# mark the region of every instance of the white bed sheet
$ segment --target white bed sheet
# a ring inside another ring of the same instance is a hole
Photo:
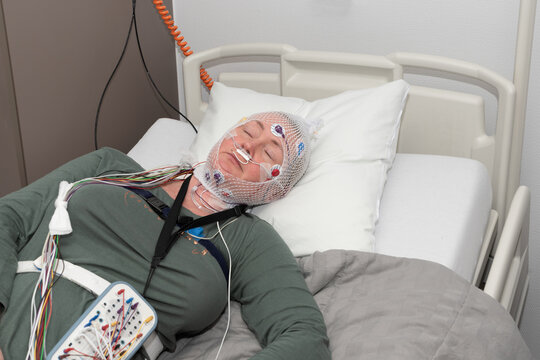
[[[376,252],[383,254],[401,257],[417,258],[437,262],[451,269],[469,281],[473,278],[476,265],[491,207],[492,192],[488,172],[482,164],[474,160],[442,156],[410,154],[397,154],[392,168],[389,173],[380,207],[379,221],[375,233]],[[159,119],[147,132],[128,154],[146,169],[150,168],[178,163],[180,158],[185,155],[195,135],[190,126],[183,122],[172,119]]]
[[[492,189],[489,175],[486,168],[480,162],[468,159],[444,156],[409,154],[397,154],[392,168],[389,172],[381,203],[379,221],[376,227],[376,252],[388,255],[429,260],[445,265],[469,281],[473,279],[477,261],[488,221],[492,202]]]

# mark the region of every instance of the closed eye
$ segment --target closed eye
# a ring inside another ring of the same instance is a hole
[[[265,150],[266,155],[272,160],[274,160],[274,158],[271,152],[267,150]]]
[[[280,146],[277,146],[272,143],[271,144],[265,147],[264,150],[266,154],[273,162],[277,163],[281,163],[281,158],[282,150]]]

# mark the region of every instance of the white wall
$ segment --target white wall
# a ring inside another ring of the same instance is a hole
[[[498,72],[512,80],[515,40],[519,4],[519,0],[417,0],[413,1],[391,0],[250,0],[211,1],[207,0],[175,0],[175,19],[195,52],[224,44],[243,42],[271,42],[286,43],[304,50],[323,50],[357,52],[384,55],[397,51],[419,52],[451,57],[478,63]],[[523,158],[522,183],[530,187],[532,194],[530,241],[530,263],[531,283],[520,330],[536,358],[540,355],[540,326],[540,224],[535,221],[540,215],[540,168],[535,161],[540,155],[540,130],[540,82],[535,81],[540,75],[540,16],[537,20],[531,72],[531,77]]]

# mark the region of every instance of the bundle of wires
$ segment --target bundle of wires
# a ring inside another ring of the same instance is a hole
[[[47,331],[51,317],[52,307],[52,288],[61,274],[57,274],[58,265],[61,260],[59,249],[59,235],[71,232],[71,227],[66,209],[68,200],[74,195],[76,191],[87,185],[101,184],[142,189],[153,189],[193,173],[193,167],[185,165],[171,166],[129,174],[109,174],[97,177],[83,179],[67,185],[64,192],[61,185],[58,197],[55,203],[56,209],[52,219],[60,213],[61,221],[69,223],[69,232],[60,233],[50,230],[53,226],[49,225],[50,231],[46,238],[41,257],[41,272],[33,293],[31,305],[31,330],[28,349],[25,359],[30,360],[45,359],[47,353],[45,343]],[[64,202],[64,214],[60,211]]]
[[[29,342],[29,348],[27,354],[26,359],[44,359],[46,355],[45,340],[52,311],[52,288],[55,281],[55,270],[58,264],[59,256],[58,241],[60,236],[48,234],[42,252],[42,260],[43,264],[40,275],[32,296],[31,319],[31,336]],[[37,310],[34,301],[39,290],[40,301]]]
[[[59,360],[72,358],[76,359],[87,358],[98,360],[122,360],[126,359],[130,351],[143,335],[142,331],[145,326],[155,318],[151,315],[144,319],[137,319],[134,315],[137,311],[139,302],[132,303],[135,298],[132,297],[126,300],[124,296],[124,290],[121,290],[122,294],[122,301],[119,305],[121,310],[116,311],[118,318],[114,319],[109,316],[107,312],[103,311],[103,313],[98,312],[84,327],[77,332],[73,342],[74,344],[63,350],[63,354],[58,357]],[[126,324],[129,324],[136,319],[140,323],[135,334],[126,328]],[[105,325],[96,320],[100,315],[104,321]]]
[[[98,177],[82,179],[74,183],[68,193],[65,201],[68,201],[75,192],[81,188],[88,185],[102,184],[126,187],[131,187],[139,189],[153,189],[164,185],[180,177],[188,175],[193,172],[193,168],[190,166],[170,166],[141,172],[124,174],[109,174]]]

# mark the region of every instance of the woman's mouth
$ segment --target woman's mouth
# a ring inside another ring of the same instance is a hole
[[[230,154],[229,152],[229,156],[231,156],[234,161],[238,166],[239,167],[241,167],[241,163],[239,159],[238,159],[236,154],[234,153]]]
[[[226,159],[225,163],[231,163],[232,167],[237,169],[241,171],[243,171],[243,169],[241,163],[237,157],[236,158],[235,154],[229,152],[225,152],[222,154],[226,156],[225,161]],[[231,172],[226,170],[228,170],[226,164],[224,164],[224,170],[225,170],[230,173]],[[229,169],[232,170],[232,169],[233,168]]]

